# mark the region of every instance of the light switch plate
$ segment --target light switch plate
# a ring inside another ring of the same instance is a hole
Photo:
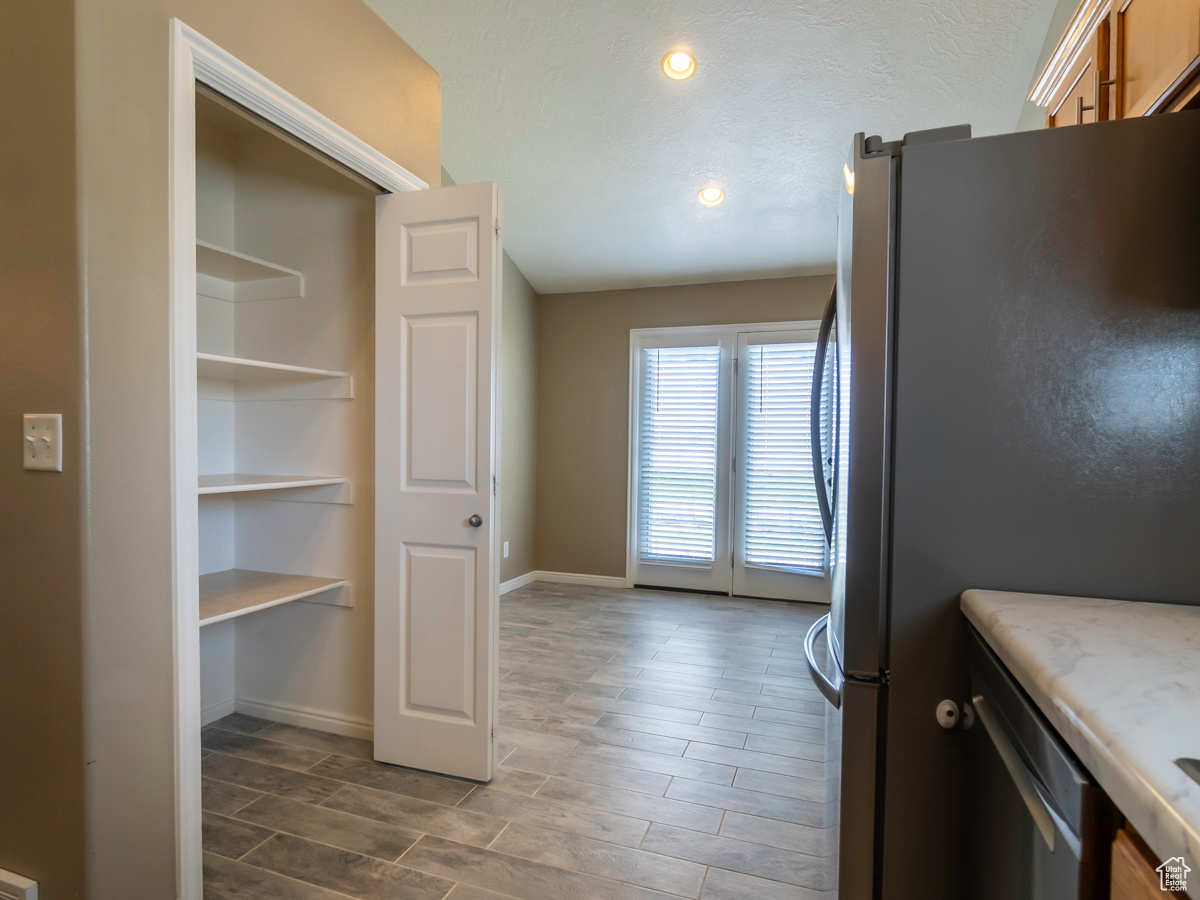
[[[508,559],[509,555],[509,542],[504,540],[503,545],[503,557]]]
[[[23,435],[24,469],[35,470],[62,472],[62,414],[25,414]]]

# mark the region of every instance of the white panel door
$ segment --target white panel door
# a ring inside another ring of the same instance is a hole
[[[483,781],[493,777],[498,637],[497,502],[496,496],[500,296],[500,251],[496,186],[483,183],[380,196],[376,204],[376,538],[374,735],[376,760]]]
[[[793,329],[738,333],[733,492],[733,594],[748,596],[828,603],[827,550],[813,478],[810,429],[812,382],[817,332],[816,326]]]

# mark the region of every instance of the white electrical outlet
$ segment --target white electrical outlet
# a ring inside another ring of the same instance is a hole
[[[509,542],[504,540],[503,545],[503,557],[508,559],[509,555]]]
[[[62,414],[25,414],[23,435],[24,453],[24,469],[35,470],[62,472]]]

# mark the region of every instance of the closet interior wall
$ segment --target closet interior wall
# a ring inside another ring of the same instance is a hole
[[[353,378],[353,398],[247,399],[237,382],[199,378],[199,475],[243,474],[346,477],[346,484],[278,491],[202,494],[199,499],[200,575],[234,569],[346,578],[349,586],[200,627],[203,720],[207,723],[234,710],[362,737],[370,737],[373,681],[374,192],[339,171],[200,93],[197,97],[197,240],[302,272],[304,296],[234,302],[197,293],[197,351],[205,353],[344,372]]]

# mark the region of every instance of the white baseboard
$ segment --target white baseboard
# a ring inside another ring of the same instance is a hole
[[[626,581],[623,576],[606,576],[548,571],[539,571],[532,573],[538,581],[597,586],[615,588],[626,588]]]
[[[501,583],[499,590],[501,595],[505,594],[531,583],[536,580],[536,571],[530,571],[525,574]]]
[[[209,703],[203,706],[201,710],[201,725],[206,726],[219,719],[234,712],[235,710],[235,699],[232,695]]]
[[[616,588],[626,588],[626,582],[625,577],[592,575],[586,574],[534,570],[500,584],[500,594],[505,594],[536,581],[541,582],[561,583]]]
[[[237,712],[284,723],[352,737],[373,740],[373,723],[365,719],[344,716],[304,706],[279,703],[239,696],[234,703]]]

